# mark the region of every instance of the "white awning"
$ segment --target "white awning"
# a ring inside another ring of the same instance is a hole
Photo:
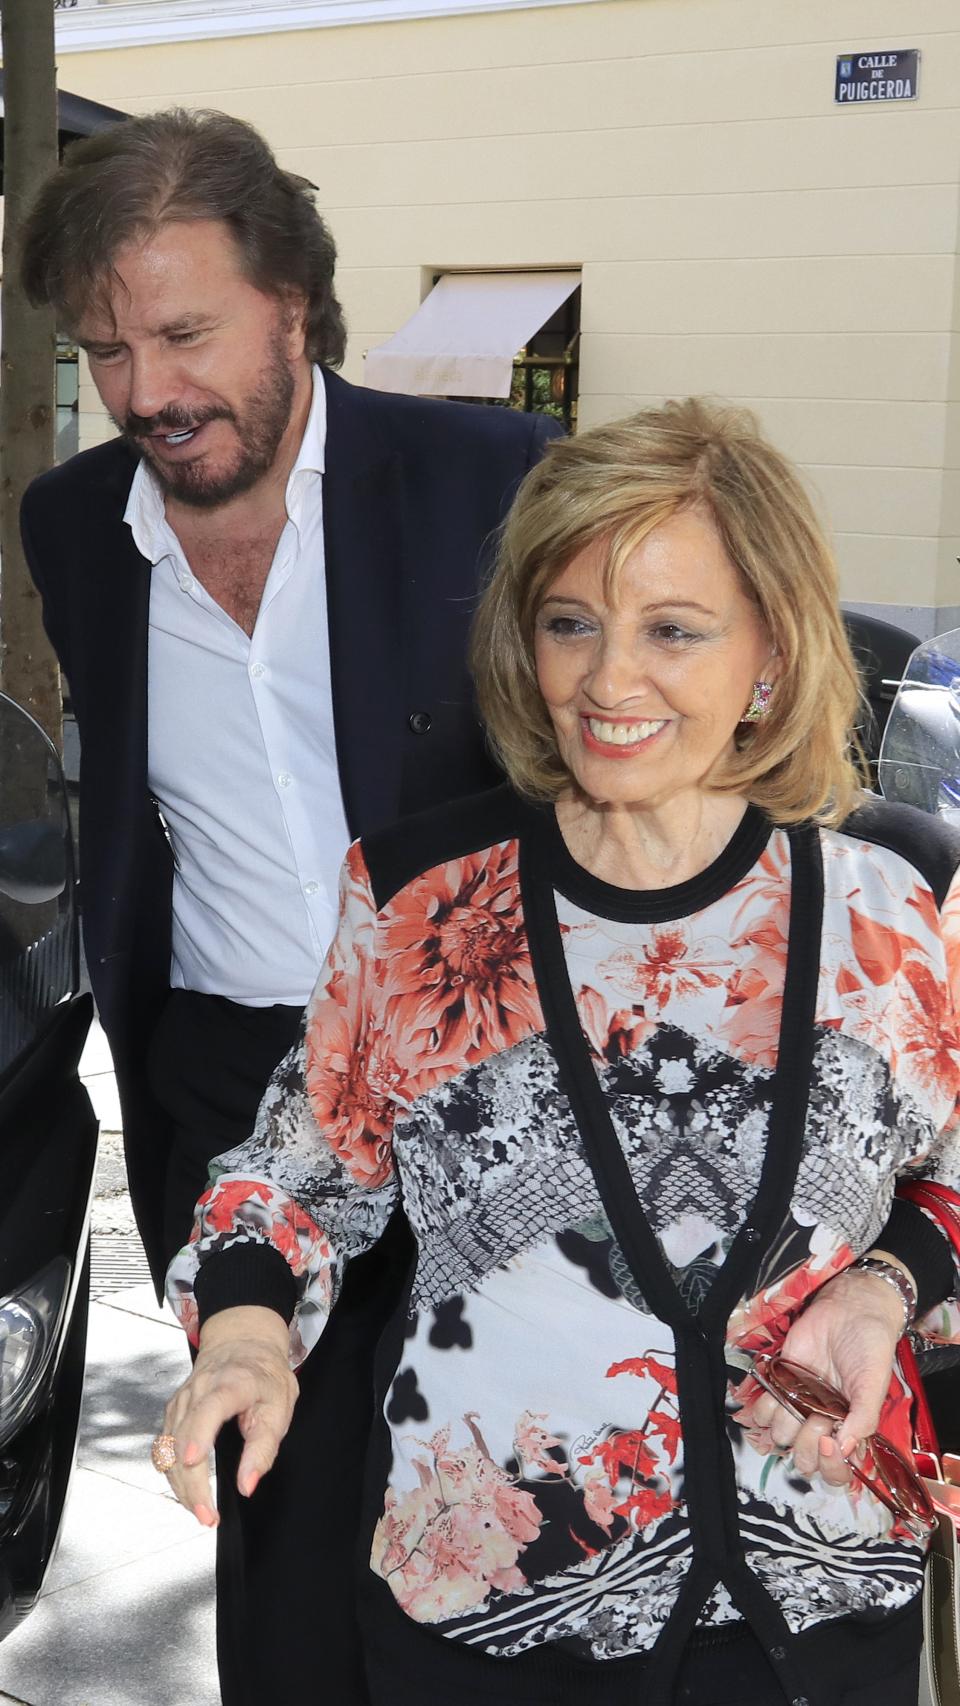
[[[442,276],[416,312],[390,339],[366,353],[364,383],[375,389],[419,395],[509,397],[514,357],[578,287],[581,275],[575,272],[507,272],[503,273],[450,273]]]

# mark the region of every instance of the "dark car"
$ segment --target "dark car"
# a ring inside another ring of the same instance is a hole
[[[57,754],[38,724],[10,699],[0,694],[0,1636],[4,1636],[35,1602],[55,1552],[74,1459],[82,1389],[88,1301],[88,1222],[97,1148],[97,1122],[77,1069],[92,1014],[92,997],[80,992],[75,866],[66,790]]]

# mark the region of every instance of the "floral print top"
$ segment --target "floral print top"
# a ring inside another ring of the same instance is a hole
[[[399,1202],[418,1248],[392,1375],[379,1406],[389,1470],[377,1496],[369,1565],[411,1620],[502,1658],[554,1640],[600,1661],[653,1650],[679,1603],[687,1629],[748,1618],[780,1665],[797,1635],[828,1619],[890,1614],[919,1590],[922,1554],[863,1486],[837,1490],[758,1450],[732,1417],[731,1395],[757,1349],[777,1346],[804,1300],[879,1238],[899,1179],[916,1174],[959,1185],[960,850],[930,817],[873,804],[841,830],[775,828],[753,807],[718,861],[690,883],[644,895],[612,888],[574,865],[550,812],[500,792],[353,846],[344,865],[339,929],[307,1012],[303,1040],[273,1076],[252,1139],[215,1162],[191,1242],[170,1267],[169,1295],[187,1330],[196,1331],[196,1267],[243,1243],[273,1244],[297,1280],[290,1356],[299,1362],[321,1334],[349,1260],[375,1242]],[[881,1427],[901,1445],[909,1443],[908,1402],[895,1375]],[[932,1340],[960,1340],[960,1306],[948,1299],[922,1323]]]

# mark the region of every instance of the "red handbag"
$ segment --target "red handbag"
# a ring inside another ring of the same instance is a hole
[[[913,1395],[914,1460],[938,1511],[938,1527],[931,1539],[926,1568],[923,1602],[924,1649],[923,1674],[931,1706],[960,1706],[960,1456],[941,1453],[912,1342],[906,1335],[898,1347],[898,1363]],[[960,1195],[944,1185],[923,1179],[899,1185],[897,1195],[926,1210],[937,1222],[960,1259]]]

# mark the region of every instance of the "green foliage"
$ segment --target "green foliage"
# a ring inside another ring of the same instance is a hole
[[[551,393],[552,375],[555,369],[533,367],[532,373],[533,412],[544,414],[560,420],[564,418],[563,406],[554,400]],[[526,369],[521,361],[514,364],[509,407],[523,411],[526,407]]]

